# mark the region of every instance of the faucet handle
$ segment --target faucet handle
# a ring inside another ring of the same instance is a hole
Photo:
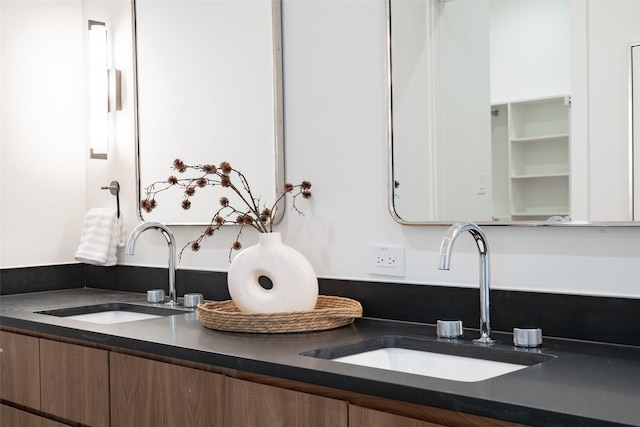
[[[194,308],[198,306],[196,305],[203,303],[203,295],[199,293],[189,293],[184,295],[184,306],[188,308]]]
[[[463,334],[463,328],[461,320],[437,320],[437,334],[439,338],[447,338],[449,339],[461,337]]]
[[[151,290],[147,290],[147,302],[152,303],[159,303],[164,302],[165,296],[164,290],[162,289],[155,289]]]
[[[518,347],[523,347],[528,348],[541,346],[542,342],[542,330],[539,328],[513,328],[513,337],[514,345]]]

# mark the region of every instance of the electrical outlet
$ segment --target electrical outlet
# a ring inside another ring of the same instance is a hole
[[[390,276],[403,277],[404,275],[404,257],[405,247],[382,246],[372,245],[369,248],[369,273],[373,274]]]
[[[486,194],[486,174],[484,173],[478,173],[477,177],[478,179],[478,183],[477,181],[478,186],[477,190],[477,194],[482,195]]]

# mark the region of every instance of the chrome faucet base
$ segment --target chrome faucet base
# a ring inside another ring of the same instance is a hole
[[[474,339],[473,342],[477,344],[486,345],[490,345],[498,341],[489,337],[479,337],[481,338]]]

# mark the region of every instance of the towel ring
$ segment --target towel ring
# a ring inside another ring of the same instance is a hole
[[[116,196],[117,210],[117,217],[120,218],[120,209],[119,196],[120,186],[119,182],[114,180],[113,182],[112,180],[109,186],[103,186],[100,188],[104,190],[106,189],[110,190],[111,194]]]

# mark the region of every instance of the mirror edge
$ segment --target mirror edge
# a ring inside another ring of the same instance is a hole
[[[274,90],[274,131],[275,191],[276,197],[283,191],[285,182],[284,155],[284,106],[283,93],[282,14],[281,0],[270,0],[272,8],[272,31],[274,80],[273,84]],[[133,87],[132,94],[135,153],[134,157],[136,182],[136,214],[139,221],[145,222],[140,203],[142,196],[142,185],[140,174],[139,127],[138,101],[137,42],[136,9],[136,0],[131,0],[132,40],[132,57]],[[286,200],[283,198],[278,204],[279,209],[274,216],[274,224],[279,223],[283,218],[286,204]],[[201,226],[210,224],[203,222],[165,222],[166,225],[179,226]]]
[[[142,187],[140,175],[140,170],[139,135],[138,95],[137,48],[137,33],[135,0],[131,0],[131,14],[132,36],[132,78],[133,82],[132,99],[134,146],[134,157],[136,186],[136,215],[139,222],[144,221],[142,214],[142,209],[140,203],[142,196]]]
[[[628,127],[629,143],[628,150],[629,162],[628,164],[631,172],[629,177],[630,217],[633,220],[640,220],[640,218],[635,218],[639,213],[635,206],[640,204],[640,193],[637,194],[640,189],[640,185],[636,185],[636,181],[640,181],[640,172],[637,177],[633,172],[636,161],[636,156],[640,156],[640,150],[635,150],[636,130],[640,127],[640,123],[636,123],[635,118],[636,114],[640,115],[640,111],[634,111],[634,91],[638,85],[637,89],[640,93],[640,75],[634,77],[634,48],[640,49],[640,41],[629,43],[627,55],[628,61]],[[638,80],[639,85],[634,84],[634,79]]]

